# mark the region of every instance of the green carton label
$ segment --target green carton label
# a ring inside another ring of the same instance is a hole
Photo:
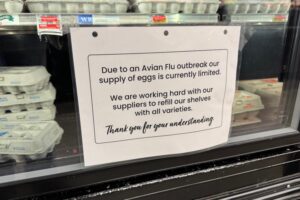
[[[14,22],[14,17],[11,15],[0,15],[0,21],[8,20],[9,21]]]

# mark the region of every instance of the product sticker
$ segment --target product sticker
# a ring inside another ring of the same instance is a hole
[[[55,35],[62,36],[63,34],[63,32],[61,20],[61,16],[59,15],[38,15],[37,18],[37,25],[38,35]]]
[[[285,15],[276,15],[273,17],[273,21],[276,22],[286,22],[287,20],[287,16]]]
[[[19,16],[17,15],[0,15],[0,25],[19,25]]]
[[[162,15],[153,15],[151,18],[151,22],[154,24],[163,24],[168,22],[167,17],[168,16]]]
[[[71,38],[75,72],[84,155],[84,162],[86,166],[111,163],[145,158],[185,153],[202,150],[226,143],[229,137],[231,123],[232,109],[236,83],[236,77],[240,31],[240,26],[185,26],[183,27],[123,27],[71,28]]]
[[[83,15],[78,15],[77,19],[78,23],[78,24],[83,25],[93,25],[93,15],[87,14],[81,14]]]

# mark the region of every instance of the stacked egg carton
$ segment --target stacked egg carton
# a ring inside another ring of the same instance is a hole
[[[289,0],[224,0],[224,4],[228,14],[232,15],[237,14],[284,14],[288,13],[290,7],[291,1]]]
[[[235,96],[233,107],[233,111],[232,126],[234,127],[246,125],[253,124],[261,122],[261,121],[258,117],[259,113],[264,109],[264,105],[263,105],[260,97],[259,96],[249,92],[241,90],[237,90],[239,91],[236,91]]]
[[[129,0],[132,6],[136,12],[145,13],[145,14],[152,13],[182,13],[189,14],[193,13],[200,14],[216,14],[220,4],[219,0],[157,0]]]
[[[0,0],[0,13],[7,12],[5,8],[5,0]]]
[[[0,70],[0,155],[3,155],[1,160],[13,159],[17,161],[22,161],[25,156],[28,159],[37,159],[45,156],[53,150],[54,146],[60,142],[60,139],[63,132],[57,123],[53,121],[55,119],[56,109],[54,102],[56,95],[56,91],[52,84],[49,82],[50,76],[45,67],[41,66],[36,66],[32,67],[1,67]],[[29,150],[29,146],[34,149]]]
[[[23,0],[0,0],[0,13],[5,13],[18,14],[22,12],[24,8],[24,4],[25,4]]]
[[[254,93],[258,95],[262,98],[263,103],[265,106],[265,108],[263,112],[261,112],[260,116],[266,120],[275,120],[279,119],[280,113],[280,104],[283,87],[283,83],[279,82],[276,78],[272,78],[270,79],[251,80],[245,81],[240,81],[239,86],[241,88],[250,92]]]
[[[95,13],[126,13],[128,8],[129,4],[127,0],[27,0],[27,5],[31,13],[88,13],[90,14]]]
[[[52,152],[56,144],[59,144],[63,133],[63,131],[55,121],[45,121],[43,122],[30,122],[16,123],[12,122],[4,123],[0,123],[0,162],[5,162],[10,160],[14,160],[17,162],[23,162],[27,160],[32,160],[41,159],[46,157],[48,153]]]

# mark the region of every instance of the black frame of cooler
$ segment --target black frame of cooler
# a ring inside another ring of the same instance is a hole
[[[95,193],[103,194],[100,198],[107,199],[122,199],[126,198],[149,199],[190,199],[203,197],[224,192],[242,187],[260,183],[278,178],[283,178],[300,172],[299,166],[300,162],[300,135],[296,130],[294,134],[275,136],[272,139],[268,138],[246,141],[203,152],[145,161],[139,161],[121,165],[78,170],[62,174],[55,174],[43,177],[8,183],[0,186],[1,198],[6,199],[30,197],[56,199],[78,197]],[[295,88],[295,83],[299,83],[300,77],[300,54],[300,11],[296,9],[291,11],[288,27],[293,27],[288,30],[286,38],[284,61],[281,78],[286,80],[285,88],[297,93],[298,88]],[[178,175],[194,172],[205,169],[213,169],[217,166],[224,166],[228,164],[233,167],[219,171],[211,170],[204,174],[195,174],[190,176],[164,180],[165,177],[178,177]],[[254,159],[249,165],[240,165],[240,167],[236,167],[235,163],[248,162]],[[290,95],[287,102],[295,102],[295,95]],[[146,184],[148,183],[157,180],[156,184]],[[101,196],[94,195],[95,200]],[[129,186],[140,185],[140,187],[131,187]],[[300,131],[300,122],[298,130]],[[125,190],[117,190],[123,188]]]

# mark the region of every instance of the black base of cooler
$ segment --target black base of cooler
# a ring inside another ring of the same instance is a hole
[[[271,185],[277,184],[283,181],[293,180],[293,177],[300,177],[300,149],[296,146],[287,147],[261,153],[257,153],[221,160],[190,166],[168,170],[158,173],[153,173],[132,178],[122,179],[106,182],[100,184],[94,183],[95,185],[83,187],[67,191],[63,191],[42,196],[38,198],[53,199],[76,198],[79,199],[107,199],[111,200],[124,199],[139,199],[144,200],[151,199],[178,199],[182,200],[189,199],[217,199],[252,191],[255,189],[261,189]],[[256,198],[270,193],[271,191],[266,189],[265,192],[255,193],[248,196]],[[293,186],[283,184],[280,188],[283,190]]]

